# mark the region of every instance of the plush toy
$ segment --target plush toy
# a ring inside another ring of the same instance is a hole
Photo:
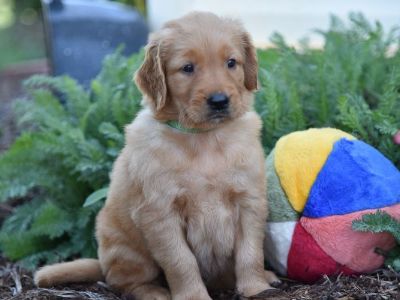
[[[384,257],[376,253],[374,249],[390,250],[395,244],[393,237],[387,233],[376,234],[352,231],[352,221],[359,218],[364,214],[374,212],[379,208],[396,218],[400,218],[400,173],[392,163],[374,148],[346,133],[333,128],[324,128],[295,132],[281,138],[266,160],[266,166],[269,206],[269,217],[266,229],[265,254],[266,259],[278,273],[300,281],[312,282],[320,278],[324,274],[330,275],[339,273],[354,274],[372,271],[383,265]]]

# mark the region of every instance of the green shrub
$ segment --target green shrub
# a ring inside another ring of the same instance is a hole
[[[30,98],[17,104],[22,133],[13,146],[0,157],[0,202],[29,197],[30,201],[23,201],[5,221],[0,234],[0,247],[6,256],[32,267],[39,263],[56,261],[78,256],[95,256],[96,247],[93,234],[94,218],[101,205],[100,199],[105,195],[109,174],[112,164],[123,144],[123,126],[131,121],[140,108],[141,95],[131,80],[132,75],[143,59],[142,53],[125,59],[118,52],[105,60],[102,72],[92,83],[90,91],[86,91],[70,78],[33,77],[25,83]],[[311,50],[306,44],[299,50],[290,48],[279,34],[272,37],[277,49],[259,50],[260,73],[259,78],[261,87],[256,96],[255,107],[263,119],[262,141],[267,154],[280,136],[292,131],[313,127],[333,126],[348,131],[376,147],[400,168],[400,151],[392,141],[392,136],[400,126],[400,55],[398,49],[387,55],[391,47],[400,45],[394,30],[385,35],[379,23],[371,25],[361,15],[352,15],[350,27],[346,27],[336,18],[332,18],[330,30],[321,33],[326,40],[323,50]],[[83,206],[86,200],[93,205]]]
[[[84,200],[93,192],[108,185],[108,176],[113,162],[124,143],[123,132],[124,125],[130,122],[140,108],[140,93],[132,81],[133,70],[142,62],[142,53],[127,59],[117,53],[106,58],[101,74],[92,82],[90,91],[86,91],[73,80],[67,77],[53,78],[36,75],[24,83],[29,95],[29,99],[18,102],[16,109],[21,116],[19,120],[23,129],[21,135],[10,149],[0,157],[0,201],[27,196],[32,199],[17,207],[11,216],[5,220],[0,235],[1,250],[11,259],[20,260],[28,267],[32,267],[43,261],[52,262],[79,255],[88,256],[96,256],[96,247],[93,230],[95,216],[102,204],[98,203],[88,207],[83,207]]]

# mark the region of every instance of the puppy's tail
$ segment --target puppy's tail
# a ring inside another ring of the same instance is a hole
[[[94,282],[104,280],[104,277],[100,265],[99,260],[95,259],[80,259],[70,262],[60,263],[43,267],[36,272],[34,276],[34,280],[35,284],[39,287],[49,287],[60,284],[82,282]]]

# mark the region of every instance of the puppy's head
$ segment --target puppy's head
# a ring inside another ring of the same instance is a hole
[[[151,35],[146,50],[146,54],[144,62],[136,74],[135,79],[137,84],[152,108],[157,119],[164,120],[178,119],[183,125],[193,128],[212,128],[222,123],[240,116],[250,109],[252,98],[252,93],[257,87],[257,61],[255,49],[248,34],[239,22],[233,20],[220,18],[210,13],[192,13],[177,20],[169,22],[158,32]]]

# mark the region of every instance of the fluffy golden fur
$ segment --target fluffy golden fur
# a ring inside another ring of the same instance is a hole
[[[235,288],[246,296],[254,295],[270,288],[269,282],[277,280],[273,273],[264,270],[263,243],[267,209],[263,151],[259,139],[261,123],[259,117],[251,109],[253,93],[257,86],[257,62],[255,50],[248,34],[237,21],[220,18],[210,13],[194,13],[168,23],[158,32],[151,35],[144,62],[134,78],[144,95],[146,106],[126,129],[126,144],[114,165],[107,201],[97,217],[96,235],[99,245],[98,260],[86,259],[44,267],[35,274],[35,282],[40,286],[49,286],[61,283],[104,279],[113,289],[143,299],[210,299],[207,289]],[[223,114],[210,109],[207,99],[214,93],[222,93],[229,96],[229,108]],[[167,120],[178,120],[185,127],[203,129],[202,133],[185,133],[165,125]],[[191,63],[195,71],[188,73],[181,69]],[[233,67],[226,64],[233,59],[236,63]]]

